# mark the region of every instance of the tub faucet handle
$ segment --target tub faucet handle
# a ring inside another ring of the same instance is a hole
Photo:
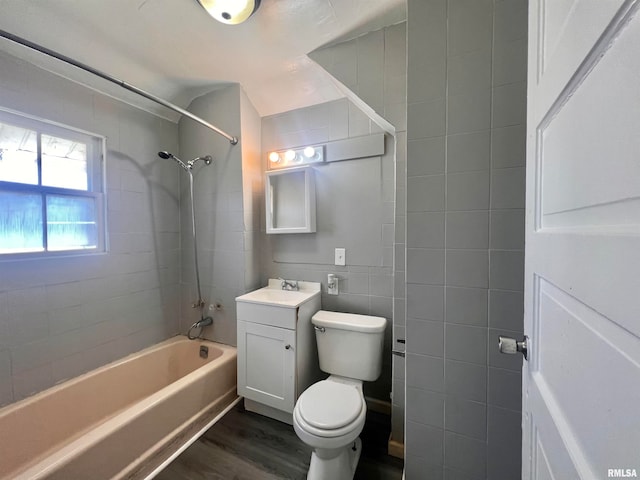
[[[205,305],[205,304],[204,300],[200,299],[194,301],[191,306],[195,309],[198,308],[202,309]]]

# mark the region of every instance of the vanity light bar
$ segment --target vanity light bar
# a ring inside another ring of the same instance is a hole
[[[273,151],[268,154],[268,169],[270,170],[301,166],[311,164],[325,162],[324,145],[318,146],[309,146],[292,149]]]

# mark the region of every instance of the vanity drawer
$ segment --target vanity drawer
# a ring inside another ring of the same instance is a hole
[[[295,329],[298,316],[298,308],[278,307],[279,306],[237,301],[237,318],[238,320],[290,329]]]

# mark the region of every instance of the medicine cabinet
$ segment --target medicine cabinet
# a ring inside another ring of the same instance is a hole
[[[314,177],[314,170],[310,167],[298,167],[289,169],[266,172],[265,190],[266,208],[266,234],[301,233],[316,232],[316,201]]]

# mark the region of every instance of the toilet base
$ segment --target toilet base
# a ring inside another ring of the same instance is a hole
[[[312,453],[309,471],[308,470],[307,480],[352,480],[361,454],[362,447],[362,443],[359,437],[353,443],[339,449],[315,449]]]

